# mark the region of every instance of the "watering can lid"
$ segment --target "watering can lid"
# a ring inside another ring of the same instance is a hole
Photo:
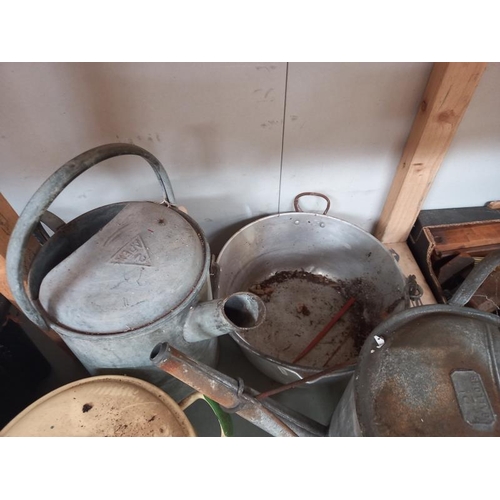
[[[21,437],[38,436],[79,436],[96,437],[100,436],[131,437],[135,436],[178,437],[195,436],[195,431],[184,413],[173,399],[152,384],[135,378],[123,376],[99,376],[76,381],[55,390],[33,403],[10,422],[1,432],[0,436],[17,436]]]
[[[432,314],[426,313],[426,307],[422,307],[422,313],[419,317],[387,329],[380,340],[369,337],[362,348],[355,377],[356,407],[359,422],[364,435],[373,436],[477,436],[500,435],[500,391],[498,376],[498,365],[500,361],[500,332],[497,328],[476,318],[463,317],[450,306],[448,313]]]
[[[109,334],[126,332],[149,325],[186,305],[190,298],[199,293],[209,265],[209,249],[205,237],[194,221],[187,215],[173,208],[150,202],[130,202],[106,225],[74,252],[49,272],[41,284],[39,297],[41,305],[54,323],[72,331],[91,334]]]

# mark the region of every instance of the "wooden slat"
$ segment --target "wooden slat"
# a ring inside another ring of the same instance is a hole
[[[0,293],[6,297],[11,302],[13,302],[13,298],[7,281],[6,273],[5,258],[8,242],[12,228],[12,221],[17,219],[17,215],[8,203],[0,192]],[[14,212],[14,217],[11,213]]]
[[[11,293],[10,288],[7,281],[6,272],[5,258],[2,256],[0,256],[0,293],[11,302],[15,302]]]
[[[490,274],[472,297],[469,303],[470,306],[485,312],[496,313],[500,304],[500,270],[496,270]]]
[[[1,193],[0,194],[0,255],[5,257],[7,249],[9,238],[15,224],[18,218],[17,214]]]
[[[8,245],[9,238],[19,216],[0,192],[0,293],[5,297],[13,304],[17,306],[15,302],[9,287],[6,275],[5,259]],[[40,247],[38,242],[33,236],[28,243],[26,266],[28,266],[32,259],[36,254]],[[74,356],[58,334],[51,330],[46,333],[48,337],[59,345],[62,349]]]
[[[390,244],[385,244],[386,248],[394,250],[400,257],[398,263],[404,276],[415,275],[417,282],[423,289],[422,304],[437,304],[436,300],[411,252],[406,243],[392,243]]]
[[[421,103],[408,138],[388,197],[375,233],[382,242],[405,242],[420,210],[426,196],[482,75],[486,67],[486,63],[435,63],[432,71]]]
[[[6,277],[5,264],[5,260],[9,239],[13,229],[19,216],[0,192],[0,293],[6,297],[9,301],[14,302]],[[36,254],[40,247],[40,246],[36,239],[32,237],[29,242],[27,252],[27,257],[26,266],[29,266],[31,260]]]
[[[454,257],[440,268],[438,272],[438,281],[441,286],[445,285],[447,281],[457,278],[465,269],[474,267],[475,261],[473,257],[466,253],[460,253]]]
[[[441,226],[433,227],[429,229],[434,241],[434,250],[440,256],[450,255],[462,251],[466,251],[472,253],[482,249],[498,249],[500,242],[500,221],[494,221],[479,224],[475,223],[446,226]]]
[[[499,210],[500,208],[500,200],[494,200],[496,201],[491,201],[486,204],[487,207],[494,210]]]

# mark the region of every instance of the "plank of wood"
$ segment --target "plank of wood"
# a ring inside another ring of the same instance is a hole
[[[423,289],[422,304],[436,304],[437,302],[422,273],[411,252],[406,243],[391,243],[389,244],[385,244],[386,248],[394,250],[399,255],[399,259],[398,263],[404,276],[415,275],[417,282]]]
[[[457,63],[444,62],[434,64],[424,95],[402,154],[393,183],[376,229],[375,234],[382,242],[402,242],[406,241],[432,183],[471,100],[475,90],[486,67],[486,63]]]
[[[456,279],[456,277],[466,269],[474,267],[475,261],[473,257],[466,253],[460,253],[454,257],[440,268],[438,272],[438,280],[441,286],[442,286],[447,282],[452,279]]]
[[[0,192],[0,293],[6,297],[9,301],[14,302],[10,289],[7,282],[5,261],[9,239],[13,229],[18,219],[18,215],[2,194]],[[27,270],[32,260],[40,248],[40,245],[34,237],[31,237],[28,244],[25,265]]]
[[[464,252],[473,253],[479,249],[497,249],[500,244],[500,221],[492,221],[494,222],[464,224],[447,226],[440,226],[429,228],[430,233],[434,241],[434,249],[437,255],[441,256],[445,256],[460,252]]]
[[[500,200],[494,200],[496,201],[491,201],[486,204],[487,207],[493,210],[499,210],[500,208]]]
[[[6,270],[6,266],[5,257],[0,255],[0,293],[8,300],[12,303],[14,303],[14,299],[7,281]]]
[[[17,215],[10,205],[0,192],[0,293],[11,302],[13,302],[13,298],[7,281],[5,257],[9,238],[14,224],[17,219]]]
[[[470,306],[485,312],[496,313],[500,304],[500,272],[498,269],[491,273],[488,277],[478,289],[469,302]]]
[[[0,192],[0,293],[14,305],[17,306],[8,284],[6,273],[6,256],[9,239],[13,229],[18,219],[18,215],[2,194]],[[32,260],[40,248],[40,243],[32,236],[28,244],[25,266],[28,268]],[[58,334],[51,330],[46,333],[49,338],[55,342],[64,350],[74,356]]]
[[[18,218],[17,214],[8,202],[0,192],[0,255],[5,257],[10,236],[11,233]]]

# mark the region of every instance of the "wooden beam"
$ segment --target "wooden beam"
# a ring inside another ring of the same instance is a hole
[[[8,300],[13,304],[14,300],[7,282],[6,273],[5,257],[0,256],[0,293]]]
[[[0,293],[6,297],[10,302],[15,303],[8,285],[6,274],[6,267],[5,262],[8,244],[11,233],[19,216],[0,192]],[[36,254],[40,247],[38,242],[33,236],[28,244],[27,259],[26,265],[29,266],[31,260]]]
[[[487,63],[447,63],[434,64],[422,101],[408,138],[390,191],[375,233],[381,241],[390,243],[406,241],[432,183],[484,71]]]
[[[486,204],[487,207],[494,210],[499,210],[500,208],[500,201],[498,200],[494,201],[491,201]]]
[[[0,293],[17,307],[9,287],[6,274],[6,256],[9,238],[19,216],[0,192]],[[25,265],[28,267],[41,246],[33,236],[28,243],[27,256]],[[69,349],[56,332],[51,330],[46,333],[49,338],[55,342],[64,350],[69,353],[74,357],[73,353]]]

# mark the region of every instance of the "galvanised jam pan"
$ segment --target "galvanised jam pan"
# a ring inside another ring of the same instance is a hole
[[[339,365],[349,365],[336,373],[337,377],[345,377],[352,373],[360,349],[368,334],[388,316],[409,306],[406,281],[394,257],[375,237],[349,222],[327,215],[330,203],[327,197],[318,193],[302,193],[295,198],[295,212],[283,213],[262,218],[244,227],[229,239],[217,258],[218,273],[214,293],[217,298],[236,292],[249,291],[260,296],[266,304],[266,318],[262,324],[251,332],[231,332],[231,337],[235,340],[249,360],[261,371],[276,381],[286,383],[319,373],[327,368]],[[327,207],[323,214],[301,212],[299,198],[305,195],[317,195],[327,200]],[[349,300],[352,306],[307,355],[300,357],[307,346],[346,305]]]
[[[500,316],[464,307],[490,272],[500,265],[500,251],[484,259],[472,272],[448,305],[426,305],[409,309],[393,314],[372,331],[363,345],[355,372],[332,416],[328,427],[282,405],[268,397],[303,384],[312,384],[337,378],[335,367],[322,373],[260,393],[249,387],[241,379],[235,380],[182,354],[166,344],[157,345],[150,355],[154,364],[217,402],[229,411],[234,412],[275,436],[500,436]]]

